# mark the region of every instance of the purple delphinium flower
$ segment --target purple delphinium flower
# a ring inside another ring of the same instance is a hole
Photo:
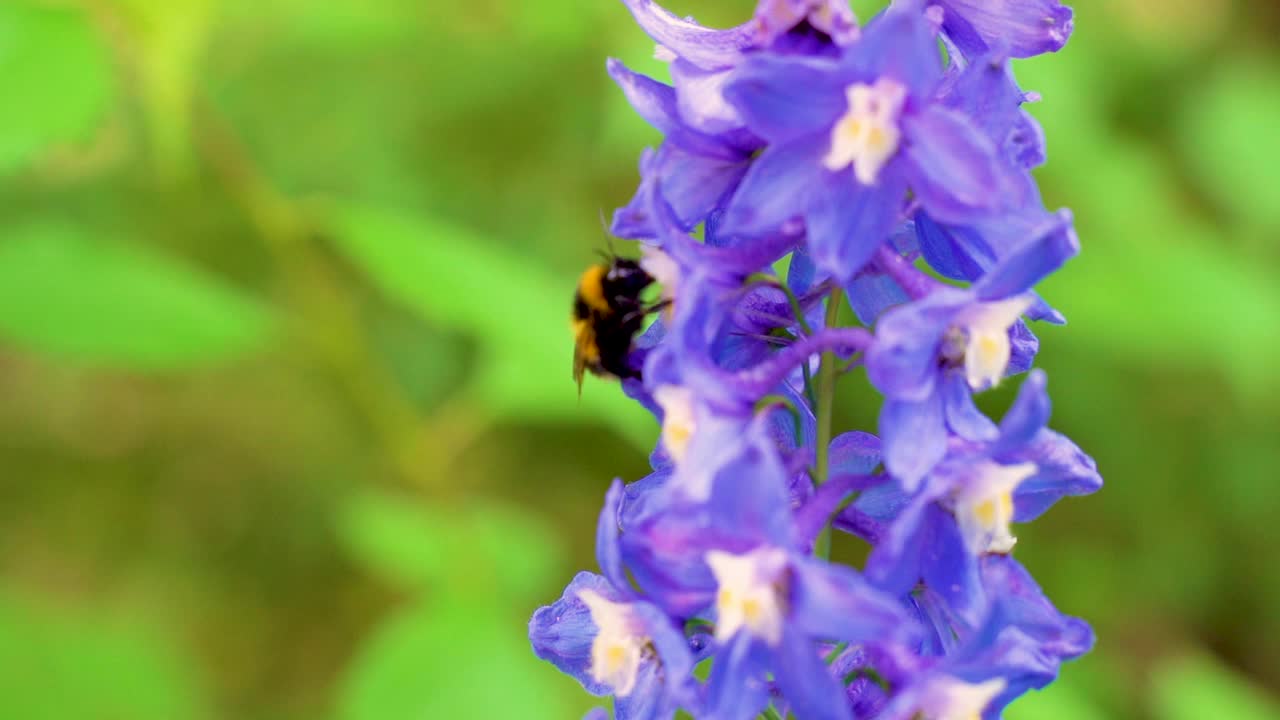
[[[981,440],[993,436],[995,426],[974,408],[971,393],[989,388],[1011,371],[1026,370],[1038,344],[1019,320],[1038,300],[1029,290],[1034,284],[1078,252],[1078,241],[1069,228],[1037,237],[1009,256],[970,288],[962,290],[944,286],[933,287],[921,299],[889,310],[877,322],[876,341],[867,352],[868,378],[885,396],[880,422],[888,469],[912,490],[946,451],[948,430],[966,439]]]
[[[936,44],[938,15],[907,4],[892,7],[868,25],[861,40],[845,49],[838,59],[781,57],[766,54],[754,55],[737,67],[724,92],[751,130],[769,142],[765,151],[755,160],[727,208],[722,233],[750,237],[765,235],[803,221],[808,248],[820,268],[845,283],[867,262],[899,222],[908,190],[931,215],[952,222],[967,222],[987,216],[1009,202],[1009,189],[1018,187],[996,147],[970,118],[934,97],[944,76]]]
[[[701,719],[751,720],[758,715],[839,720],[996,719],[1011,700],[1056,678],[1061,663],[1089,650],[1094,639],[1087,623],[1060,613],[1015,559],[1011,523],[1032,521],[1062,497],[1091,493],[1102,485],[1094,463],[1073,442],[1046,427],[1050,408],[1043,371],[1030,370],[1039,346],[1024,319],[1064,322],[1034,288],[1079,251],[1069,210],[1047,211],[1030,171],[1046,159],[1044,135],[1023,106],[1037,97],[1018,88],[1008,60],[1061,48],[1071,29],[1071,11],[1054,1],[897,0],[862,29],[843,0],[760,0],[750,21],[726,30],[708,29],[645,0],[623,0],[670,68],[670,85],[609,62],[608,71],[637,112],[664,135],[661,144],[641,155],[639,188],[613,218],[613,234],[643,242],[642,265],[661,286],[658,317],[632,344],[624,390],[658,420],[650,475],[629,484],[613,482],[596,530],[600,574],[579,573],[557,602],[536,612],[529,631],[536,652],[598,694],[613,695],[617,718],[667,720],[679,709]],[[835,428],[835,380],[860,364],[883,399],[878,437]],[[978,410],[972,395],[1030,369],[1013,404],[997,425]],[[832,530],[855,534],[872,546],[863,572],[828,560]],[[843,325],[845,302],[865,327]]]
[[[868,560],[867,573],[877,584],[893,592],[905,593],[921,582],[944,598],[952,614],[972,618],[988,600],[978,577],[978,558],[992,554],[1009,554],[1015,543],[1009,524],[1035,519],[1063,496],[1089,494],[1102,486],[1094,462],[1066,438],[1046,428],[1049,412],[1044,373],[1037,370],[1030,373],[1013,405],[989,442],[974,443],[953,436],[947,456],[931,471],[918,491],[890,480],[864,494],[844,513],[849,528],[874,540],[875,546]]]
[[[593,695],[614,695],[618,720],[658,720],[670,717],[678,705],[691,706],[694,701],[691,673],[696,657],[683,633],[665,613],[635,594],[627,583],[610,542],[598,543],[598,558],[605,576],[582,572],[575,577],[557,602],[538,610],[530,621],[529,634],[536,654],[578,680]],[[605,538],[616,523],[617,509],[622,497],[621,483],[615,482],[607,495],[597,534]]]

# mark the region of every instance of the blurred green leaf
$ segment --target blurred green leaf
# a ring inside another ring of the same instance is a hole
[[[1153,672],[1152,700],[1154,716],[1157,720],[1202,720],[1206,718],[1229,718],[1233,720],[1277,720],[1280,716],[1280,704],[1235,672],[1207,654],[1198,654],[1167,660]]]
[[[122,11],[128,27],[131,55],[129,59],[135,62],[139,90],[145,111],[153,161],[162,175],[172,176],[186,171],[191,155],[191,118],[198,63],[212,25],[214,7],[213,0],[115,0]]]
[[[38,352],[66,356],[83,362],[143,369],[174,369],[214,363],[253,349],[264,341],[270,326],[268,312],[254,300],[195,269],[135,247],[95,241],[74,225],[47,223],[0,229],[0,336],[8,342]]]
[[[1080,256],[1042,284],[1044,296],[1070,319],[1069,331],[1047,333],[1050,337],[1146,362],[1159,361],[1173,365],[1211,367],[1224,373],[1244,399],[1263,397],[1257,392],[1276,383],[1271,358],[1280,352],[1280,326],[1270,320],[1280,314],[1280,292],[1264,267],[1226,251],[1210,227],[1189,212],[1178,196],[1168,168],[1146,148],[1108,143],[1088,174],[1062,175],[1063,195],[1071,200],[1084,247]]]
[[[428,603],[406,610],[380,626],[358,654],[341,686],[338,715],[339,720],[378,720],[420,718],[449,718],[453,720],[489,720],[493,718],[519,718],[523,720],[560,720],[573,716],[555,669],[533,656],[521,627],[490,598],[441,595]]]
[[[413,504],[408,498],[398,499],[386,493],[365,492],[353,497],[347,501],[339,521],[338,532],[345,548],[363,566],[394,582],[410,586],[418,586],[441,580],[445,576],[452,552],[451,543],[457,539],[458,531],[452,516],[434,512]]]
[[[526,598],[547,586],[558,568],[561,555],[555,534],[533,516],[500,505],[483,503],[459,509],[424,505],[409,496],[399,497],[387,493],[365,492],[348,500],[337,529],[345,547],[361,564],[393,582],[415,588],[437,585],[467,588],[513,600]]]
[[[218,11],[224,19],[254,27],[262,27],[265,23],[277,28],[283,33],[319,45],[330,51],[375,48],[379,43],[398,42],[422,32],[426,28],[413,22],[413,11],[421,12],[422,4],[407,0],[381,0],[375,4],[364,0],[332,0],[319,4],[311,0],[277,0],[266,5],[256,0],[223,0]]]
[[[0,95],[3,99],[4,111],[0,113],[0,173],[10,172],[23,166],[49,145],[86,141],[103,114],[112,91],[112,81],[108,58],[85,13],[65,8],[57,8],[10,0],[0,4]]]
[[[1280,64],[1273,58],[1234,57],[1222,64],[1207,82],[1194,85],[1183,99],[1176,128],[1180,150],[1195,171],[1190,176],[1196,187],[1237,217],[1273,228],[1280,227],[1280,203],[1275,202],[1275,171],[1280,165],[1280,138],[1275,134],[1280,125]]]
[[[527,598],[546,587],[559,568],[561,559],[564,555],[556,535],[536,516],[512,507],[500,505],[486,505],[477,509],[471,517],[471,525],[465,537],[467,542],[474,543],[476,551],[492,561],[497,585],[508,598]]]
[[[338,208],[331,216],[337,248],[365,272],[384,293],[432,322],[472,334],[481,344],[482,356],[468,388],[495,414],[545,421],[555,419],[604,420],[646,450],[655,434],[646,412],[624,397],[616,385],[587,381],[580,402],[571,379],[572,341],[568,329],[571,298],[576,277],[553,278],[533,260],[499,250],[491,242],[462,227],[429,219],[352,205]]]
[[[185,661],[143,633],[103,623],[100,617],[81,617],[52,614],[0,594],[0,695],[4,717],[26,720],[66,720],[70,718],[128,718],[132,720],[184,720],[205,715]]]

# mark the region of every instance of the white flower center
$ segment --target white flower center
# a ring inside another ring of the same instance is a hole
[[[972,389],[979,390],[994,386],[1002,379],[1011,357],[1010,328],[1034,301],[1032,295],[1019,295],[1005,300],[979,304],[961,320],[968,338],[964,356],[966,379]]]
[[[880,171],[897,150],[901,140],[901,132],[898,126],[898,119],[906,98],[906,87],[888,78],[879,78],[874,85],[855,83],[846,88],[848,110],[832,128],[830,148],[822,163],[830,171],[839,171],[853,164],[856,179],[864,185],[874,185]]]
[[[978,684],[971,684],[949,677],[944,677],[932,682],[920,707],[920,715],[926,720],[981,720],[981,715],[994,697],[1004,690],[1007,682],[1002,678],[994,678]]]
[[[692,393],[688,388],[672,385],[661,385],[654,392],[654,399],[663,410],[663,418],[661,432],[663,443],[677,466],[681,464],[686,455],[689,443],[696,428],[696,421]]]
[[[955,512],[961,533],[971,554],[1010,553],[1016,542],[1010,528],[1014,513],[1013,494],[1018,485],[1037,471],[1037,464],[1028,462],[1015,465],[1005,465],[984,461],[979,466],[976,473],[968,479],[968,483],[955,494]]]
[[[778,585],[779,575],[786,563],[786,553],[780,549],[764,547],[739,555],[710,550],[705,557],[718,584],[716,599],[717,621],[715,635],[718,641],[726,642],[743,628],[775,647],[781,640],[785,612]]]
[[[642,245],[640,265],[642,269],[652,277],[662,288],[662,299],[669,302],[673,302],[676,296],[681,276],[681,269],[674,259],[660,249],[649,245]]]
[[[628,604],[609,601],[591,590],[580,590],[577,597],[587,606],[598,632],[592,643],[590,672],[594,680],[610,687],[617,697],[626,697],[634,689],[638,673],[649,639],[636,631],[638,625],[635,621]]]

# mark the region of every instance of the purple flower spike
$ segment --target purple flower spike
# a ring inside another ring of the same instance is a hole
[[[630,343],[624,392],[654,414],[653,472],[634,482],[613,481],[595,528],[599,574],[579,573],[557,601],[533,614],[529,633],[535,652],[598,695],[610,695],[619,720],[803,718],[807,720],[997,719],[1011,701],[1056,679],[1062,663],[1089,651],[1095,639],[1087,623],[1059,612],[1016,559],[1015,524],[1034,520],[1063,498],[1096,492],[1103,484],[1094,461],[1066,437],[1047,428],[1051,408],[1045,373],[1033,366],[1039,343],[1026,321],[1065,322],[1037,293],[1037,285],[1080,251],[1070,211],[1045,209],[1031,171],[1047,157],[1043,132],[1023,107],[1038,97],[1018,88],[1009,59],[1058,50],[1071,32],[1071,11],[1054,0],[896,0],[863,29],[843,0],[760,0],[751,19],[723,31],[677,17],[648,0],[623,0],[670,70],[670,83],[640,75],[611,59],[606,69],[636,112],[663,135],[659,145],[640,154],[640,186],[613,218],[613,234],[642,242],[640,266],[653,277],[653,323]],[[882,398],[878,436],[835,426],[835,383],[859,365]],[[1017,397],[998,423],[979,410],[973,396],[1025,372]],[[862,570],[829,560],[832,531],[852,533],[872,546]],[[844,324],[846,302],[861,324]]]

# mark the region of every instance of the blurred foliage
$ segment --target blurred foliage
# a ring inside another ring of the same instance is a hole
[[[609,478],[643,476],[655,428],[613,385],[589,380],[579,400],[569,377],[568,303],[578,272],[607,241],[600,220],[632,193],[639,150],[658,136],[630,111],[602,71],[607,54],[659,76],[664,70],[620,3],[532,0],[426,3],[415,0],[8,0],[0,5],[0,563],[0,718],[551,718],[576,717],[593,703],[575,684],[529,653],[523,630],[532,608],[555,598],[576,568],[592,567],[594,518]],[[1280,566],[1273,562],[1280,454],[1279,205],[1271,197],[1280,175],[1280,10],[1262,0],[1080,0],[1076,35],[1063,53],[1018,64],[1019,81],[1045,98],[1031,109],[1046,127],[1051,161],[1039,174],[1048,205],[1073,207],[1085,250],[1044,288],[1072,324],[1040,333],[1056,406],[1053,424],[1095,455],[1109,484],[1099,496],[1066,503],[1020,533],[1019,554],[1062,608],[1094,622],[1100,646],[1049,689],[1013,706],[1013,720],[1278,718]],[[677,0],[671,8],[725,26],[750,13],[751,0]],[[873,428],[878,403],[863,382],[844,382],[843,427]],[[993,413],[1011,398],[1008,387],[983,399]],[[856,0],[862,18],[882,2]]]

